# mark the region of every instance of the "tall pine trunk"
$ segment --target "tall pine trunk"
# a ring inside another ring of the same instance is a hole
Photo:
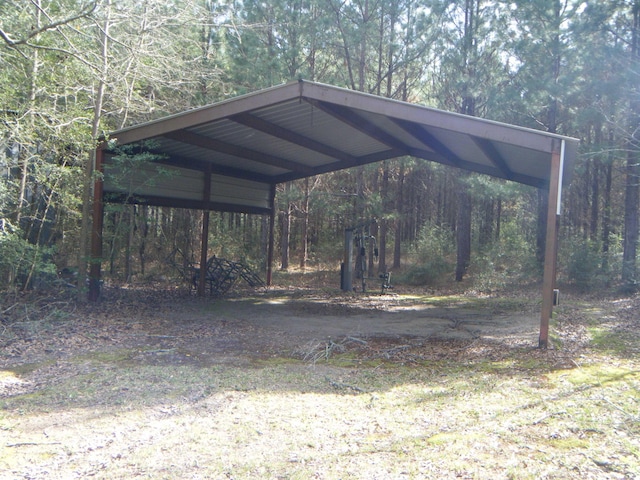
[[[292,206],[289,200],[289,194],[291,189],[291,185],[288,181],[285,185],[286,209],[282,214],[281,235],[281,270],[286,271],[289,267],[289,245],[290,241],[291,219]]]
[[[135,205],[128,205],[125,211],[126,213],[128,223],[126,233],[125,244],[124,273],[125,283],[131,283],[133,275],[133,268],[132,253],[135,231],[135,219],[136,209]]]
[[[405,176],[405,166],[403,161],[400,161],[397,186],[396,211],[395,229],[394,238],[394,245],[393,268],[398,270],[401,266],[401,248],[403,225],[404,202],[403,191]]]
[[[461,282],[470,263],[471,253],[471,234],[472,206],[468,184],[463,179],[469,174],[465,173],[459,176],[456,185],[458,204],[456,219],[457,259],[456,261],[455,280]],[[469,115],[475,115],[475,104],[476,100],[473,93],[472,84],[476,79],[475,63],[477,59],[476,42],[475,35],[477,8],[479,8],[479,0],[466,0],[465,9],[463,68],[467,75],[467,83],[463,85],[461,113]]]
[[[536,245],[536,258],[541,269],[544,264],[544,260],[546,248],[546,233],[548,210],[548,190],[538,190],[538,207],[537,222]],[[552,58],[550,58],[552,87],[556,85],[560,76],[561,62],[561,41],[560,34],[561,12],[561,1],[554,0],[554,35],[552,39],[551,46]],[[548,101],[549,105],[547,112],[547,131],[551,133],[557,133],[558,111],[559,106],[556,91],[552,90],[549,95]]]
[[[638,289],[637,266],[637,254],[639,231],[638,218],[639,214],[640,182],[640,146],[636,137],[637,133],[640,128],[640,90],[637,85],[638,81],[637,69],[640,64],[640,48],[638,35],[640,34],[640,0],[635,0],[632,11],[633,19],[633,27],[630,57],[630,66],[634,76],[629,93],[630,97],[630,103],[627,156],[625,169],[626,177],[624,213],[625,226],[624,231],[623,248],[622,282],[630,289],[634,290]]]
[[[308,257],[308,245],[309,243],[308,238],[309,216],[309,206],[310,194],[309,179],[308,177],[304,179],[304,196],[302,208],[302,224],[301,241],[300,264],[300,268],[304,271]]]
[[[146,205],[142,205],[139,209],[140,213],[139,220],[139,229],[140,235],[138,249],[138,254],[140,265],[140,271],[141,275],[145,276],[146,258],[146,250],[149,234],[150,227],[149,224],[149,207]]]
[[[387,241],[388,221],[386,218],[382,218],[380,222],[379,235],[379,247],[378,272],[384,272],[387,270],[386,263],[386,247]],[[383,205],[383,212],[387,212],[390,208],[389,201],[389,165],[387,161],[383,161],[383,172],[381,189],[381,193]]]
[[[611,212],[612,208],[611,201],[611,196],[613,172],[613,153],[612,149],[609,149],[608,158],[604,167],[605,169],[605,184],[603,196],[603,208],[602,231],[602,269],[605,273],[609,266],[610,235],[611,233]],[[609,129],[609,144],[613,146],[614,134],[613,129]]]
[[[602,162],[600,158],[594,158],[593,163],[593,174],[590,180],[591,182],[591,206],[589,224],[589,239],[594,242],[597,241],[599,222],[600,200],[600,181],[603,170]],[[594,140],[597,145],[602,145],[603,139],[603,127],[599,124],[595,124]]]
[[[458,180],[458,195],[456,225],[457,253],[457,259],[455,275],[455,280],[458,282],[462,281],[465,273],[470,263],[471,255],[471,199],[468,191],[468,187],[463,180]]]
[[[90,221],[95,161],[95,149],[92,149],[90,156],[85,165],[83,183],[80,241],[78,259],[78,299],[83,301],[87,276],[87,270],[89,251]],[[111,23],[110,16],[111,0],[106,0],[104,7],[105,11],[105,19],[101,30],[100,45],[101,64],[95,98],[93,106],[92,135],[92,140],[96,141],[98,137],[109,65],[109,32]]]

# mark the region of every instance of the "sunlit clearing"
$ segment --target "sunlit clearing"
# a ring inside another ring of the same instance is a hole
[[[16,385],[25,384],[24,380],[20,379],[13,371],[5,370],[0,370],[0,395],[6,389]]]

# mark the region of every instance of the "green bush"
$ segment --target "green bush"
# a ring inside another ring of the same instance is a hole
[[[434,285],[446,275],[453,271],[453,265],[448,259],[455,253],[455,239],[450,228],[433,224],[426,224],[421,230],[415,242],[410,249],[409,255],[411,267],[404,273],[396,278],[398,282],[410,285]]]
[[[435,257],[428,261],[412,267],[399,277],[397,282],[409,285],[419,286],[433,286],[439,283],[445,276],[453,271],[453,265],[444,258],[440,257]]]
[[[0,289],[14,286],[25,287],[31,287],[38,280],[55,278],[56,268],[54,264],[47,259],[51,257],[51,248],[33,245],[22,237],[20,229],[15,227],[7,219],[0,219]]]
[[[425,224],[421,229],[417,238],[411,250],[418,263],[428,263],[433,262],[433,259],[446,258],[455,252],[455,240],[453,230],[445,226],[440,226],[433,224]]]
[[[570,243],[570,251],[567,264],[567,279],[573,284],[582,289],[588,289],[603,285],[607,283],[607,275],[602,271],[603,257],[598,243],[586,240],[575,240]]]

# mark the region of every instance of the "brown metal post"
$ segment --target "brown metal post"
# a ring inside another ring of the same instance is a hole
[[[341,287],[343,291],[347,291],[351,292],[353,288],[352,282],[353,278],[353,256],[354,232],[353,228],[345,229],[344,252]]]
[[[552,315],[556,270],[558,241],[557,236],[560,212],[561,189],[564,149],[564,141],[554,141],[554,146],[551,158],[547,224],[543,281],[543,296],[539,340],[539,348],[546,349],[548,345],[549,323]]]
[[[100,296],[101,267],[102,255],[102,244],[103,222],[104,209],[103,198],[103,191],[104,187],[103,178],[104,150],[102,144],[96,148],[95,155],[95,171],[93,207],[92,215],[91,244],[91,252],[89,262],[89,283],[88,300],[91,302],[97,302]]]
[[[272,282],[272,268],[274,252],[274,241],[275,219],[275,203],[276,185],[271,185],[270,200],[270,206],[269,231],[269,239],[267,257],[267,265],[266,280],[267,286],[271,286]]]
[[[204,205],[202,227],[201,249],[199,278],[197,294],[198,296],[203,297],[205,293],[207,271],[208,243],[209,225],[210,215],[209,208],[211,192],[211,169],[210,165],[204,175],[203,199]]]

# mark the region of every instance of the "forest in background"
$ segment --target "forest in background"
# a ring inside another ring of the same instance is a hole
[[[579,138],[581,144],[571,187],[563,192],[559,261],[561,279],[584,289],[616,286],[636,290],[640,173],[640,0],[523,0],[506,2],[483,0],[273,0],[268,2],[223,0],[6,0],[0,6],[0,288],[26,288],[51,281],[61,271],[86,268],[94,148],[99,137],[114,130],[300,78],[351,88],[359,91]],[[394,160],[279,185],[277,195],[276,241],[280,252],[275,269],[338,267],[345,228],[374,218],[380,256],[371,270],[402,272],[403,282],[425,285],[447,276],[459,280],[468,275],[483,289],[540,276],[546,219],[546,192],[408,157]],[[188,262],[198,257],[201,212],[139,205],[109,205],[104,219],[104,272],[119,281],[150,280],[167,275],[177,251]],[[211,217],[210,253],[264,269],[268,221],[258,216],[218,212]]]

